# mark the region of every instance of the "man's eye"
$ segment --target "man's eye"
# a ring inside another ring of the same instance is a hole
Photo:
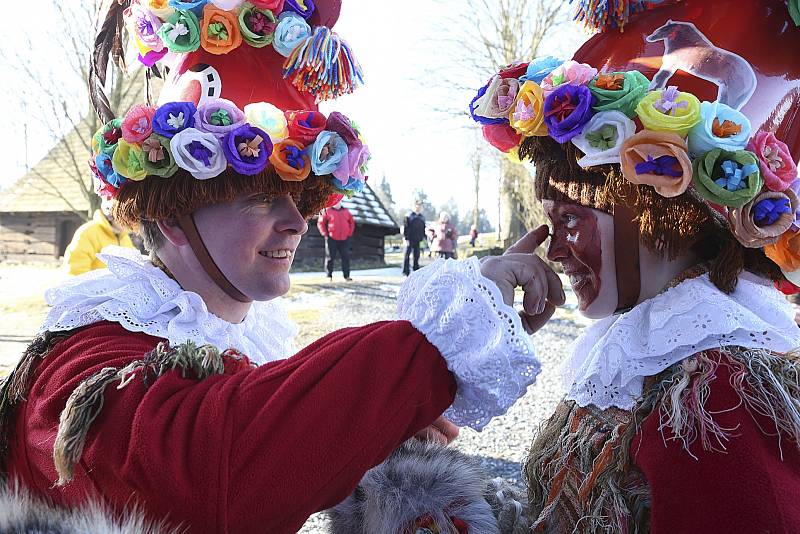
[[[577,216],[570,214],[566,214],[562,216],[562,221],[567,228],[573,228],[577,227],[579,220]]]

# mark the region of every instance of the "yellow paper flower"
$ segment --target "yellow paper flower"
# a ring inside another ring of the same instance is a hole
[[[145,7],[149,8],[151,11],[163,21],[170,17],[174,13],[174,9],[169,6],[168,0],[141,0],[141,4]]]
[[[265,131],[269,136],[274,145],[275,144],[289,137],[288,124],[287,120],[283,111],[271,104],[266,102],[257,102],[246,105],[243,110],[248,123]]]
[[[121,176],[133,181],[141,181],[146,177],[147,173],[144,167],[144,163],[145,155],[139,145],[127,143],[124,139],[120,139],[112,157],[112,164],[114,171]]]
[[[547,127],[544,123],[544,114],[543,109],[544,97],[542,89],[538,84],[532,81],[526,81],[519,89],[515,103],[513,104],[509,113],[509,122],[512,128],[519,134],[525,137],[538,136],[546,136],[548,133]]]
[[[664,90],[651,91],[640,101],[636,108],[636,112],[645,128],[649,130],[676,133],[682,137],[686,137],[690,129],[700,122],[701,118],[700,111],[701,107],[699,101],[694,95],[684,92],[678,92],[674,86]]]

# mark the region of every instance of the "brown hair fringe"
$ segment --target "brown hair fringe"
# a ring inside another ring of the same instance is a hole
[[[734,237],[725,218],[703,202],[691,188],[681,195],[671,198],[661,197],[652,187],[632,184],[623,177],[619,165],[603,165],[587,170],[580,167],[576,161],[584,155],[572,143],[558,144],[552,137],[526,137],[519,149],[519,158],[530,160],[536,167],[534,186],[536,198],[576,203],[613,214],[614,203],[626,205],[637,213],[641,243],[649,250],[671,260],[691,251],[708,263],[710,280],[723,292],[730,293],[735,289],[739,275],[744,269],[774,281],[785,280],[780,268],[765,255],[763,250],[744,247]]]
[[[136,230],[140,220],[158,221],[172,219],[180,215],[191,213],[202,207],[217,203],[232,202],[238,194],[262,193],[272,196],[291,195],[302,215],[308,220],[324,208],[327,198],[336,191],[329,175],[319,177],[312,174],[303,182],[289,182],[282,180],[271,166],[254,176],[242,175],[230,169],[215,178],[204,180],[195,179],[188,171],[181,169],[169,179],[151,175],[140,181],[128,181],[119,189],[114,209],[114,218],[130,230]]]

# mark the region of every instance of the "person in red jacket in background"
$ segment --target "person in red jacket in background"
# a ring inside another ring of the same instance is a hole
[[[352,281],[350,274],[350,238],[355,230],[355,221],[350,211],[342,205],[341,200],[333,206],[325,209],[318,219],[317,226],[325,241],[325,265],[327,277],[332,280],[335,260],[338,255],[341,259],[343,276],[346,281]]]

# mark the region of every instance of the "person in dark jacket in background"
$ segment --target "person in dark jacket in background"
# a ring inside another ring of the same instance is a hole
[[[410,257],[413,251],[413,271],[419,270],[420,242],[426,239],[425,231],[426,227],[425,219],[422,213],[423,207],[422,202],[416,201],[414,205],[414,210],[405,217],[403,228],[403,234],[406,246],[405,251],[403,267],[403,274],[407,276],[411,273],[410,266]]]
[[[350,211],[342,206],[341,201],[332,207],[324,210],[317,223],[318,228],[325,240],[325,253],[327,277],[332,280],[335,259],[337,255],[341,257],[342,270],[345,281],[353,281],[350,277],[350,245],[349,238],[353,235],[355,228],[355,221]]]

